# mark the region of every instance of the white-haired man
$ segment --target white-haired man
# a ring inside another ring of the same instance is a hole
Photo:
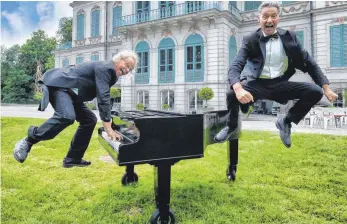
[[[22,139],[16,143],[13,154],[17,161],[23,163],[27,157],[33,145],[41,141],[52,139],[68,126],[74,123],[75,120],[80,123],[70,145],[69,151],[63,161],[63,167],[69,168],[75,166],[87,166],[92,163],[82,159],[90,141],[97,119],[95,115],[83,102],[94,100],[95,96],[97,99],[100,117],[106,133],[113,139],[121,140],[121,136],[112,129],[110,94],[110,87],[116,83],[119,77],[127,74],[134,70],[138,60],[136,52],[131,51],[122,51],[114,56],[111,60],[107,61],[89,62],[83,63],[75,66],[71,66],[49,70],[43,76],[40,82],[43,92],[43,96],[38,110],[43,111],[50,102],[55,111],[53,116],[38,127],[34,126],[29,127],[27,137]]]
[[[215,141],[220,142],[227,141],[237,127],[239,108],[245,113],[248,109],[249,105],[256,100],[261,99],[269,99],[283,104],[289,100],[298,99],[298,102],[291,108],[286,116],[277,120],[276,125],[280,132],[280,136],[284,145],[289,148],[291,145],[291,122],[298,124],[316,103],[320,100],[324,93],[330,101],[336,100],[337,96],[329,87],[329,81],[324,75],[320,68],[306,50],[302,48],[294,32],[277,28],[281,8],[279,3],[275,2],[263,2],[259,8],[259,20],[260,29],[244,37],[242,45],[237,55],[230,66],[228,73],[228,78],[230,90],[227,94],[227,104],[230,115],[226,127],[219,132],[215,137]],[[309,74],[315,83],[290,82],[289,78],[295,74],[295,69],[298,69]]]

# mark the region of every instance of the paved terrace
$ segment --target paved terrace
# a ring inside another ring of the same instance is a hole
[[[47,118],[51,117],[54,111],[50,104],[44,113],[37,110],[38,106],[36,105],[1,105],[1,116],[6,117],[17,117],[40,118]],[[251,114],[249,118],[243,121],[243,130],[266,131],[275,132],[279,132],[275,126],[276,116]],[[311,128],[307,126],[303,126],[302,122],[298,125],[293,125],[292,133],[314,133],[319,134],[340,135],[347,136],[347,127],[345,126],[342,128],[336,128],[329,126],[327,130],[320,128]],[[93,111],[96,115],[100,122],[98,111]]]

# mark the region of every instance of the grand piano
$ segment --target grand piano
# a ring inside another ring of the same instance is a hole
[[[204,157],[204,151],[208,145],[215,143],[213,139],[216,133],[223,128],[227,119],[227,111],[220,111],[210,112],[203,114],[192,114],[188,115],[184,114],[151,110],[145,110],[143,111],[112,111],[112,118],[113,122],[112,127],[115,131],[123,136],[123,141],[112,141],[107,135],[102,126],[98,129],[99,141],[116,163],[121,166],[126,166],[126,171],[121,180],[122,184],[125,185],[138,181],[138,176],[134,171],[134,165],[149,163],[154,166],[154,185],[156,208],[150,219],[150,223],[175,223],[175,218],[174,214],[170,209],[170,198],[171,166],[180,161],[186,159],[195,159]],[[228,165],[226,175],[229,180],[235,181],[237,165],[238,151],[238,137],[240,133],[240,127],[229,140],[228,155]]]

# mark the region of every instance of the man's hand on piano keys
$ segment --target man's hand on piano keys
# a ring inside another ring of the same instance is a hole
[[[109,130],[105,130],[107,134],[111,139],[111,140],[115,141],[119,141],[123,140],[123,136],[119,134],[112,129],[107,129]]]
[[[103,122],[104,129],[107,134],[111,139],[111,140],[116,141],[121,141],[123,138],[123,136],[117,133],[113,130],[111,126],[111,122]]]

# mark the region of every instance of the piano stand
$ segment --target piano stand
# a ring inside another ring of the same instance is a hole
[[[227,178],[232,181],[235,181],[236,177],[237,166],[238,160],[238,139],[232,139],[234,140],[229,140],[227,148],[228,148],[228,165],[226,173]]]
[[[134,171],[134,165],[127,165],[126,168],[126,172],[123,176],[121,181],[123,186],[125,186],[131,183],[137,183],[138,181],[138,176]]]
[[[153,224],[161,223],[162,224],[175,224],[175,217],[169,206],[170,202],[170,193],[171,171],[171,167],[176,161],[163,161],[158,163],[151,164],[155,166],[154,168],[154,182],[155,200],[157,209],[152,215],[150,219],[150,223]]]

